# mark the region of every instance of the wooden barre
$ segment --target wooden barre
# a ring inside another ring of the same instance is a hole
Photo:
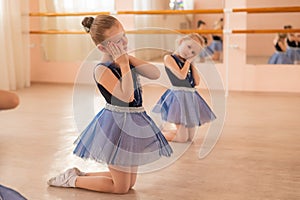
[[[224,9],[198,9],[196,10],[159,10],[137,11],[117,11],[113,14],[120,15],[126,14],[145,15],[155,15],[164,14],[162,15],[169,14],[213,14],[224,13]],[[276,13],[285,12],[300,12],[300,8],[299,6],[297,7],[281,7],[259,8],[236,8],[232,9],[232,12],[238,12],[257,13],[273,13],[278,12]],[[89,12],[67,13],[49,13],[45,12],[29,13],[29,16],[49,17],[70,16],[95,16],[100,14],[104,14],[108,15],[113,13],[107,11],[105,12]]]
[[[223,13],[223,9],[210,9],[208,10],[159,10],[139,11],[116,11],[115,15],[116,14],[118,15],[127,14],[149,15],[168,14],[198,14],[202,13],[209,14]],[[38,12],[40,13],[29,13],[29,16],[35,16],[48,17],[67,16],[91,16],[89,15],[95,16],[101,14],[106,14],[108,15],[112,13],[110,12],[88,12],[68,13],[44,13]]]
[[[261,8],[239,8],[233,9],[233,12],[239,12],[256,13],[267,13],[284,12],[300,12],[300,7],[298,6],[296,7],[277,7]]]
[[[256,30],[252,30],[248,29],[250,30],[232,30],[232,33],[235,34],[260,34],[277,33],[293,33],[300,32],[300,29],[266,29]]]
[[[136,30],[126,31],[127,34],[187,34],[191,33],[208,34],[223,34],[223,30],[167,30],[161,29],[163,30]],[[232,30],[231,33],[234,34],[259,34],[278,33],[291,33],[300,32],[300,29],[271,29],[257,30],[253,29],[255,30]],[[58,30],[32,30],[28,33],[33,34],[86,34],[86,32],[84,31],[78,31]]]
[[[198,33],[204,33],[202,34],[215,33],[222,34],[223,31],[221,30],[205,30],[203,31],[199,30],[130,30],[125,32],[127,33],[125,34],[179,34]],[[77,31],[59,30],[32,30],[31,29],[30,34],[86,34],[86,32],[84,31]]]

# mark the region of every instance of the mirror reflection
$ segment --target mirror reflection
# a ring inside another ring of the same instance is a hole
[[[146,27],[160,27],[166,29],[174,30],[197,29],[208,30],[219,29],[223,29],[223,14],[187,14],[181,15],[177,14],[175,15],[143,15],[135,16],[134,20],[136,29],[142,29]],[[134,0],[134,10],[184,10],[207,9],[219,9],[224,7],[223,0],[213,0],[209,1],[201,0],[155,0],[151,1],[147,0]],[[202,34],[205,40],[205,50],[199,55],[199,59],[202,62],[213,59],[216,62],[223,62],[223,34]],[[159,39],[155,34],[150,35],[136,36],[135,45],[139,45],[141,42],[145,46],[158,46],[163,49],[176,49],[176,42],[174,42],[178,36],[178,34],[173,35],[169,34],[161,35]],[[144,55],[140,55],[138,56],[149,61],[162,61],[163,56],[161,56],[161,52],[156,53],[152,51],[151,52],[143,51]],[[147,37],[147,40],[142,40],[143,37]]]
[[[298,33],[278,33],[275,38],[273,42],[275,50],[275,51],[268,61],[268,64],[300,64],[300,34]],[[285,28],[283,29],[292,29],[292,25],[287,25],[283,27]]]
[[[268,64],[284,64],[288,65],[295,64],[299,64],[299,46],[300,40],[299,33],[280,33],[262,34],[246,34],[247,39],[246,44],[247,44],[246,53],[247,64],[263,65]],[[283,29],[300,29],[300,22],[299,20],[300,16],[300,12],[291,12],[289,13],[267,13],[251,14],[247,14],[247,29],[250,30]],[[247,7],[250,8],[275,7],[288,7],[299,6],[299,0],[278,0],[275,2],[271,0],[252,0],[247,2]]]
[[[118,16],[125,25],[129,27],[128,30],[139,30],[147,27],[168,29],[173,30],[206,29],[210,30],[223,28],[223,13],[218,14],[184,14],[146,15],[122,15]],[[66,61],[83,60],[89,50],[94,47],[88,35],[67,35],[60,34],[56,35],[41,35],[44,60],[50,61]],[[127,9],[132,10],[184,10],[207,9],[220,9],[224,8],[224,0],[212,0],[208,1],[204,0],[131,0]],[[141,58],[150,61],[162,61],[163,55],[165,51],[174,50],[176,47],[176,40],[178,33],[174,34],[128,34],[132,39],[133,48],[143,47],[148,49]],[[118,7],[119,2],[112,1],[106,2],[95,0],[91,0],[88,4],[84,1],[79,1],[71,2],[68,0],[55,1],[51,0],[41,0],[39,3],[40,12],[66,13],[79,12],[92,12],[99,11],[99,7],[103,11],[111,11]],[[41,30],[75,30],[82,31],[82,27],[80,23],[82,16],[68,16],[66,17],[45,17],[41,18]],[[202,63],[212,59],[216,62],[222,62],[223,58],[222,34],[218,35],[208,34],[204,35],[206,42],[205,50],[199,57]],[[79,48],[74,48],[74,44],[81,47]],[[201,20],[205,25],[199,23]],[[163,50],[157,50],[158,47]],[[151,48],[154,46],[156,49]]]
[[[200,53],[200,57],[201,61],[204,61],[209,58],[217,62],[221,62],[222,61],[223,43],[223,34],[201,34],[201,35],[204,40],[204,45],[205,43],[204,49],[205,50]],[[213,27],[214,30],[223,30],[224,25],[223,21],[224,21],[222,17],[214,22]],[[207,26],[206,22],[202,20],[198,20],[197,24],[197,28],[200,30],[207,30]]]

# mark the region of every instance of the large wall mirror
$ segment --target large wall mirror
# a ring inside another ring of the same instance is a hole
[[[197,29],[199,24],[199,29],[205,29],[209,30],[216,29],[223,29],[223,14],[178,14],[174,15],[137,15],[134,20],[136,29],[142,29],[146,27],[169,29],[171,34],[152,34],[134,35],[135,46],[138,50],[143,47],[152,47],[138,52],[138,56],[146,60],[161,62],[164,54],[169,51],[174,51],[176,47],[176,39],[181,36],[173,30],[188,29]],[[182,10],[205,9],[223,9],[224,5],[224,0],[212,0],[208,1],[202,0],[134,0],[134,10]],[[210,57],[206,60],[212,59],[216,62],[221,63],[223,60],[222,39],[222,35],[216,35],[206,34],[205,36],[208,40],[207,46],[211,46],[211,49],[216,48],[213,54],[210,52],[202,54],[204,63],[206,57]]]
[[[300,46],[292,50],[286,50],[290,47],[286,43],[289,34],[275,34],[247,34],[247,48],[246,52],[247,58],[247,64],[253,64],[257,65],[264,64],[300,64],[295,56],[293,52],[297,48],[300,53]],[[247,14],[247,29],[284,29],[284,26],[292,26],[292,28],[300,29],[300,12],[295,12],[293,13],[277,13],[255,14]],[[247,8],[266,7],[286,7],[299,6],[299,0],[275,0],[277,1],[269,0],[247,0]],[[293,39],[298,39],[300,45],[300,33],[292,33]],[[281,46],[283,43],[287,49],[283,51],[284,47]],[[286,59],[288,53],[290,58]],[[279,41],[279,44],[276,42]],[[282,50],[283,52],[279,51]]]
[[[133,24],[133,29],[143,29],[147,27],[153,27],[167,29],[171,30],[169,34],[127,34],[133,49],[140,49],[136,53],[140,55],[144,59],[150,61],[162,61],[163,55],[168,51],[174,51],[176,47],[176,40],[180,34],[171,33],[172,30],[185,29],[197,29],[200,21],[205,23],[205,25],[202,24],[200,28],[210,30],[223,28],[223,13],[218,14],[187,14],[165,15],[129,15],[124,20],[124,15],[121,15],[122,20],[131,26],[131,19]],[[44,52],[44,56],[47,61],[75,61],[84,59],[87,54],[94,46],[88,35],[42,35],[42,45]],[[182,10],[205,9],[223,9],[225,0],[135,0],[131,0],[132,10]],[[120,1],[112,1],[109,3],[97,0],[92,0],[88,2],[82,1],[75,1],[63,0],[59,1],[47,0],[40,0],[39,4],[41,12],[78,12],[99,11],[99,7],[103,11],[111,11],[118,7]],[[48,17],[41,18],[41,29],[60,30],[83,30],[80,24],[82,17],[74,17],[56,17],[52,18]],[[218,44],[214,54],[209,52],[203,55],[210,57],[206,60],[214,59],[214,63],[223,63],[223,54],[222,45]],[[205,35],[208,39],[207,47],[212,44],[213,38],[222,38],[222,35]],[[151,47],[144,51],[139,48],[145,48]]]
[[[147,27],[160,27],[171,30],[184,29],[197,29],[199,21],[206,23],[200,28],[209,30],[221,28],[223,26],[216,26],[220,20],[224,18],[223,14],[201,14],[169,15],[140,15],[130,16],[135,29],[139,29]],[[42,35],[42,45],[46,60],[55,61],[67,61],[82,60],[88,51],[94,47],[88,35]],[[132,5],[132,10],[161,10],[184,9],[188,10],[193,9],[224,9],[226,0],[131,0]],[[161,61],[162,55],[166,53],[166,50],[174,50],[176,47],[176,40],[179,34],[154,35],[156,34],[142,35],[133,34],[128,35],[135,46],[132,47],[136,49],[141,46],[146,47],[158,46],[161,50],[150,49],[145,52],[140,50],[139,53],[145,59],[151,61]],[[276,51],[274,40],[278,34],[247,34],[247,47],[246,52],[247,60],[247,64],[267,64]],[[294,28],[300,29],[300,13],[268,13],[264,14],[247,14],[247,29],[283,29],[284,26],[290,25]],[[91,0],[88,4],[85,2],[80,2],[72,3],[68,0],[55,1],[51,0],[40,0],[40,12],[72,12],[99,11],[98,7],[108,11],[113,10],[118,1],[109,3],[96,0]],[[82,30],[80,23],[82,17],[63,17],[49,18],[41,18],[41,29],[66,30]],[[245,6],[249,8],[262,7],[284,7],[299,6],[299,0],[247,0]],[[215,63],[223,63],[223,51],[219,51],[218,55],[215,57],[210,54]],[[300,33],[294,34],[300,38]],[[79,47],[74,49],[74,45]]]

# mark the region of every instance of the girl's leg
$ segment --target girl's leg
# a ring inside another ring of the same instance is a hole
[[[8,109],[12,109],[18,106],[19,104],[19,97],[15,94],[11,92],[7,91],[0,90],[0,110]]]
[[[212,57],[213,60],[218,61],[220,60],[220,52],[216,51],[215,51]]]
[[[176,125],[176,130],[172,131],[171,131],[166,132],[165,130],[164,135],[165,137],[168,141],[177,142],[183,143],[188,141],[189,137],[189,135],[188,128],[183,125],[177,124]]]
[[[111,172],[109,171],[105,172],[91,172],[85,173],[84,177],[85,176],[98,176],[112,178]],[[131,188],[135,185],[137,174],[133,172],[131,174],[131,181],[130,188]]]
[[[136,180],[136,175],[137,169],[135,168],[129,169],[132,171],[123,171],[111,166],[109,166],[109,170],[111,177],[107,176],[79,176],[76,178],[75,187],[91,190],[101,192],[124,194],[128,192],[131,187],[135,184]],[[104,174],[108,175],[107,173]]]
[[[174,142],[178,142],[183,143],[188,141],[189,135],[187,127],[186,127],[183,125],[176,125],[177,129],[177,130],[176,134],[172,141]]]
[[[103,172],[89,172],[85,173],[84,177],[85,176],[102,176],[111,178],[111,172],[109,171],[105,171]]]
[[[172,123],[166,122],[165,121],[162,127],[162,130],[161,130],[163,134],[167,141],[172,141],[176,135],[177,129],[176,125]]]
[[[189,128],[188,129],[188,141],[193,141],[193,140],[198,129],[198,127],[191,127]]]
[[[175,130],[173,131],[163,131],[163,134],[167,141],[173,141],[176,136],[176,132],[178,131]]]

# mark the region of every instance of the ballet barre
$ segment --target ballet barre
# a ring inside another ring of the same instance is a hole
[[[293,12],[300,12],[300,6],[296,6],[294,7],[279,7],[257,8],[244,8],[222,9],[208,9],[186,10],[158,10],[136,11],[115,11],[107,12],[109,11],[99,12],[88,12],[66,13],[49,13],[45,12],[29,13],[29,17],[57,17],[80,16],[95,16],[100,14],[127,15],[133,14],[136,15],[156,15],[163,14],[161,15],[182,14],[213,14],[224,13],[226,14],[234,12],[246,12],[250,14],[253,13],[270,13]],[[179,34],[177,33],[186,34],[192,33],[207,34],[226,34],[230,33],[237,34],[256,34],[279,33],[285,33],[300,32],[300,29],[255,29],[253,30],[175,30],[171,31],[143,30],[135,30],[127,31],[128,34],[173,34]],[[29,34],[85,34],[86,32],[82,31],[60,30],[31,30]]]
[[[291,33],[300,32],[300,29],[263,29],[243,30],[230,30],[226,32],[224,30],[200,30],[196,29],[196,30],[191,29],[191,30],[162,30],[132,30],[126,31],[126,34],[187,34],[191,33],[208,34],[222,34],[225,32],[226,35],[226,33],[239,34],[261,34],[282,33]],[[32,30],[28,33],[33,34],[50,34],[48,35],[59,34],[87,34],[85,31],[81,31],[61,30]]]
[[[89,15],[95,16],[101,14],[123,15],[126,14],[126,15],[130,14],[135,15],[164,15],[169,14],[167,15],[180,14],[219,14],[229,12],[237,12],[258,13],[272,13],[293,12],[300,12],[300,6],[295,6],[297,7],[280,7],[258,8],[244,8],[222,9],[208,9],[186,10],[158,10],[136,11],[114,11],[108,12],[110,11],[98,12],[88,12],[66,13],[53,13],[43,12],[29,13],[30,18],[31,17],[59,17],[64,16],[62,17],[71,16],[91,16]]]
[[[254,34],[287,33],[291,33],[300,32],[300,29],[264,29],[242,30],[229,30],[230,13],[244,13],[251,14],[255,13],[259,14],[270,13],[285,13],[300,12],[300,6],[295,6],[293,7],[278,7],[256,8],[235,8],[213,9],[182,10],[159,10],[137,11],[118,11],[114,10],[109,12],[88,12],[66,13],[53,13],[45,12],[29,13],[29,17],[56,17],[79,16],[95,16],[100,14],[113,15],[169,15],[200,14],[225,14],[225,30],[174,30],[170,31],[162,30],[134,30],[126,31],[127,34],[179,34],[177,33],[186,34],[190,33],[209,34],[224,34],[226,43],[229,43],[229,38],[230,34]],[[30,30],[29,33],[32,34],[86,34],[86,31],[56,30]],[[226,70],[225,81],[225,88],[226,92],[225,96],[228,96],[229,63],[228,54],[229,51],[225,51],[225,57],[224,62]]]

